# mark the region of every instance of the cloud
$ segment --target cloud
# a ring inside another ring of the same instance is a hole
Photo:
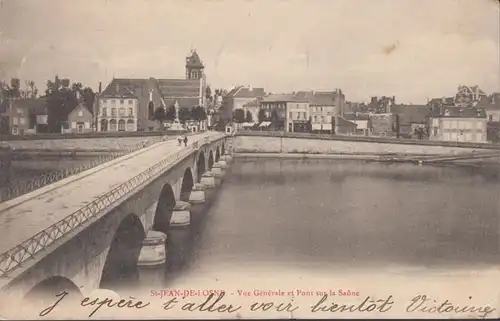
[[[322,89],[343,88],[350,100],[364,100],[371,95],[397,95],[400,101],[422,102],[428,96],[452,95],[459,83],[477,84],[487,91],[500,90],[499,69],[499,9],[490,0],[361,0],[215,1],[193,0],[185,2],[170,0],[91,0],[68,3],[61,0],[40,1],[32,0],[7,1],[0,13],[0,77],[21,76],[43,83],[57,73],[96,87],[98,81],[108,82],[113,75],[124,77],[143,77],[182,78],[184,74],[184,59],[192,46],[197,48],[205,65],[209,82],[215,87],[227,87],[237,84],[252,84],[276,92],[303,89]],[[21,68],[23,56],[27,61]]]

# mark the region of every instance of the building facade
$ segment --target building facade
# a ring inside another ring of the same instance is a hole
[[[93,121],[93,115],[91,111],[82,103],[81,103],[68,114],[68,119],[66,123],[61,130],[62,133],[88,133],[93,131],[92,125]]]
[[[27,99],[14,99],[10,100],[10,106],[8,107],[9,123],[10,133],[13,135],[23,135],[36,134],[39,130],[40,127],[47,126],[48,113],[47,109],[46,100],[42,98],[29,98]]]
[[[265,111],[267,119],[272,123],[275,129],[280,129],[286,131],[286,132],[293,131],[294,123],[300,124],[300,123],[309,121],[309,103],[307,99],[298,98],[292,94],[272,94],[263,98],[261,104],[261,108]]]
[[[304,132],[308,131],[307,125],[309,121],[310,117],[310,108],[308,100],[300,100],[296,100],[287,102],[286,107],[286,121],[285,132]]]
[[[487,118],[485,110],[481,108],[442,107],[434,110],[429,118],[429,139],[432,140],[450,141],[465,142],[487,142]]]
[[[265,93],[264,88],[255,88],[251,87],[237,86],[228,92],[223,98],[222,105],[219,112],[222,119],[228,120],[232,119],[233,111],[237,109],[245,109],[244,105],[253,101],[257,99],[262,100],[266,94]]]
[[[206,88],[206,80],[203,63],[194,49],[190,56],[186,57],[185,74],[186,79],[157,79],[153,78],[145,79],[113,79],[103,92],[98,96],[98,131],[153,131],[159,127],[158,121],[154,119],[154,112],[156,108],[161,107],[167,109],[176,104],[181,108],[186,108],[190,109],[197,106],[207,107],[205,94]]]
[[[259,113],[259,111],[261,108],[261,99],[255,99],[251,101],[246,103],[242,106],[242,108],[245,114],[245,121],[248,122],[257,122],[259,121],[258,117]],[[251,115],[251,120],[247,119],[247,115]]]
[[[137,131],[138,121],[138,114],[139,100],[136,92],[126,85],[122,79],[114,79],[105,90],[98,98],[99,107],[98,122],[98,131],[102,132],[131,131]]]

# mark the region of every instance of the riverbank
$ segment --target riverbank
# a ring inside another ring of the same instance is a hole
[[[293,160],[304,159],[320,159],[333,160],[356,161],[376,162],[397,163],[409,163],[423,165],[455,166],[470,167],[492,166],[496,164],[495,161],[485,163],[483,158],[473,158],[473,155],[464,155],[457,156],[455,160],[447,155],[437,155],[407,154],[401,154],[387,153],[383,154],[367,153],[330,153],[326,154],[312,153],[285,153],[263,152],[249,153],[237,152],[233,154],[235,158],[243,159],[262,158],[289,159]],[[468,160],[464,160],[467,156],[471,158]],[[490,157],[488,154],[485,158]],[[478,157],[479,155],[474,156]]]

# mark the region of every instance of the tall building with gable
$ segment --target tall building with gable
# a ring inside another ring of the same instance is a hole
[[[196,50],[192,50],[190,54],[185,61],[185,79],[167,78],[163,79],[149,78],[144,79],[114,78],[112,80],[98,98],[98,131],[153,131],[158,127],[158,123],[154,118],[154,110],[160,106],[166,109],[173,105],[182,108],[190,109],[197,106],[207,107],[205,94],[206,86],[206,77],[204,71],[204,66]]]

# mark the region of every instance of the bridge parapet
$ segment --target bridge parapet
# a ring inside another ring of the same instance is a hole
[[[113,152],[108,155],[103,156],[82,165],[52,172],[45,174],[23,183],[14,184],[0,189],[0,203],[10,200],[38,189],[68,177],[82,172],[131,153],[143,148],[150,146],[161,141],[161,138],[155,138],[154,140],[150,140],[146,142],[142,142],[133,147],[117,152]]]
[[[266,137],[289,138],[314,139],[319,140],[327,140],[338,141],[355,142],[384,143],[410,145],[441,146],[446,147],[471,148],[480,149],[487,149],[500,150],[500,145],[487,142],[483,143],[477,142],[463,142],[447,141],[425,140],[420,140],[400,138],[369,136],[354,136],[326,134],[299,133],[293,132],[267,131],[259,131],[241,130],[233,134],[236,136],[261,136]]]
[[[0,277],[10,276],[10,274],[15,273],[18,268],[43,250],[47,249],[57,241],[73,233],[78,229],[83,228],[117,206],[127,199],[127,197],[157,178],[176,164],[179,160],[183,159],[204,145],[224,138],[224,136],[216,137],[207,136],[202,139],[193,142],[188,147],[170,155],[124,183],[121,184],[64,218],[0,255]]]

